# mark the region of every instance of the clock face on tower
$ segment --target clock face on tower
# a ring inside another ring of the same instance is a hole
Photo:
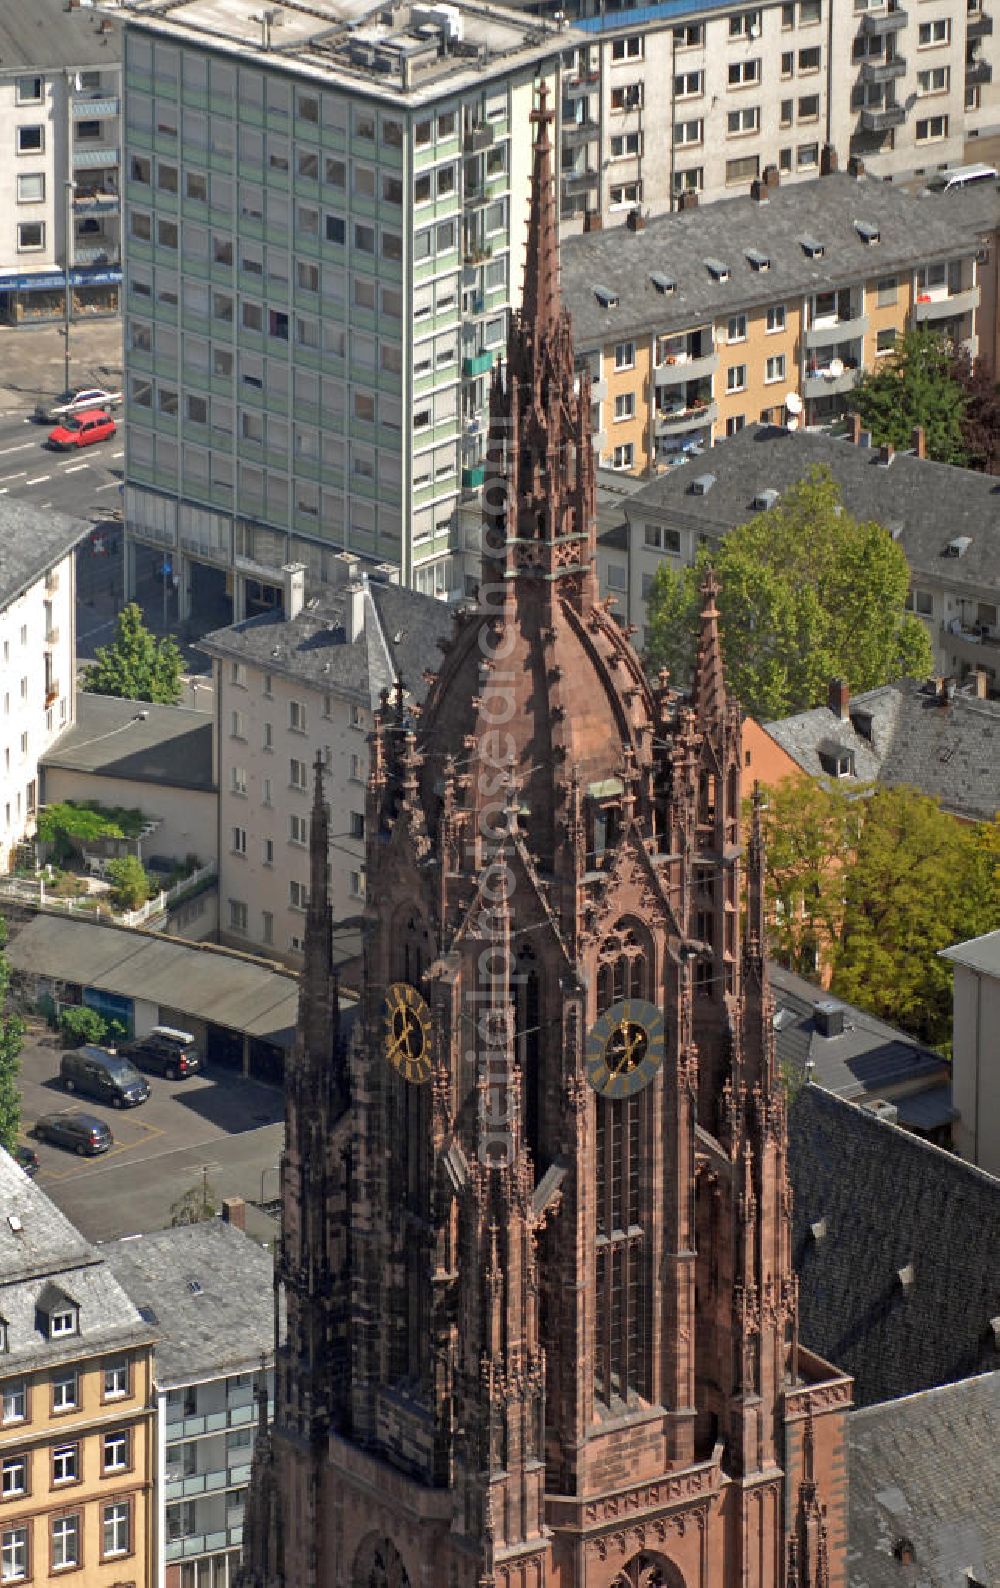
[[[664,1059],[664,1023],[662,1011],[650,1002],[640,999],[624,999],[614,1004],[601,1015],[592,1027],[587,1040],[586,1061],[588,1079],[596,1091],[609,1098],[624,1098],[639,1092],[652,1078]]]
[[[430,1023],[430,1012],[425,1000],[413,986],[403,981],[389,985],[385,1000],[386,1020],[385,1055],[404,1079],[415,1084],[425,1083],[431,1076]]]

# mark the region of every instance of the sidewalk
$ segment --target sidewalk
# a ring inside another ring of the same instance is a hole
[[[64,341],[61,324],[49,324],[42,326],[0,327],[0,414],[33,409],[38,400],[59,395],[64,389]],[[123,356],[121,318],[75,321],[70,328],[70,387],[99,386],[115,390],[121,388]]]

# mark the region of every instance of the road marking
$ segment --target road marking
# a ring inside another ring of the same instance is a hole
[[[22,451],[37,446],[35,441],[30,443],[24,443],[2,449],[0,449],[0,456],[2,456]]]
[[[31,486],[38,483],[43,483],[52,477],[48,474],[45,475],[26,480],[26,486]]]
[[[113,480],[105,484],[97,487],[96,486],[95,491],[103,491],[114,488],[118,490],[120,482]]]
[[[4,482],[10,481],[25,476],[28,471],[25,470],[21,471],[17,471],[6,476],[0,477]]]
[[[124,449],[111,454],[111,457],[116,458],[120,458],[124,456]]]
[[[65,474],[71,474],[90,467],[90,463],[78,463],[67,466],[62,466],[62,472]]]

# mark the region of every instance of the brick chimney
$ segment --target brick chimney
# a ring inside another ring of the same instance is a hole
[[[777,188],[780,183],[780,176],[778,166],[772,163],[765,166],[763,173],[763,182],[767,188]]]
[[[987,672],[983,669],[975,669],[969,674],[968,681],[969,688],[973,698],[982,699],[988,698],[989,678]]]
[[[847,722],[850,718],[850,689],[847,681],[841,677],[830,680],[828,695],[828,704],[831,711],[840,721]]]
[[[236,1196],[222,1199],[222,1220],[245,1233],[246,1227],[246,1204],[244,1198]]]
[[[857,179],[864,177],[865,173],[865,167],[863,159],[857,155],[853,155],[849,158],[847,170],[850,175]]]
[[[583,223],[583,229],[585,233],[600,231],[602,228],[602,219],[600,211],[594,210],[584,212]]]
[[[302,610],[305,599],[305,582],[306,566],[302,563],[289,563],[282,566],[283,586],[283,604],[285,621],[293,621]]]
[[[880,445],[879,450],[879,463],[884,466],[888,467],[892,464],[894,457],[894,446],[890,443],[885,443]]]
[[[850,442],[856,446],[859,446],[861,441],[862,425],[860,414],[855,413],[850,413],[847,417],[847,435]]]
[[[912,449],[915,456],[920,459],[926,459],[926,434],[923,426],[918,425],[913,428],[912,437]]]
[[[820,159],[820,174],[824,176],[834,174],[838,171],[838,156],[835,148],[832,144],[826,143],[822,147]]]
[[[677,204],[678,211],[681,212],[694,209],[698,207],[698,193],[692,190],[686,190],[680,194]]]
[[[769,192],[764,182],[759,178],[754,178],[751,183],[750,190],[750,195],[753,200],[759,204],[769,202]]]
[[[641,208],[635,207],[628,212],[626,219],[626,224],[629,230],[637,232],[645,229],[646,223],[646,218]]]

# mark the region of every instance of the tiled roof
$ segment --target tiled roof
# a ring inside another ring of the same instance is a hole
[[[5,608],[48,570],[59,562],[90,532],[89,523],[47,510],[42,511],[17,498],[0,496],[0,609]]]
[[[971,1588],[972,1582],[991,1588],[1000,1582],[1000,1507],[996,1502],[995,1470],[1000,1436],[1000,1372],[993,1372],[857,1411],[848,1418],[849,1513],[848,1518],[848,1581],[851,1588]],[[911,1564],[904,1564],[900,1557],[904,1540],[910,1544]]]
[[[1000,1181],[950,1154],[813,1084],[799,1088],[789,1111],[789,1169],[793,1191],[793,1253],[800,1284],[800,1330],[803,1343],[854,1377],[856,1403],[862,1405],[902,1396],[1000,1366],[993,1321],[1000,1315]]]
[[[213,720],[210,715],[182,707],[134,701],[80,691],[76,699],[75,720],[39,760],[42,766],[88,772],[107,777],[209,791],[215,788],[212,749]]]

